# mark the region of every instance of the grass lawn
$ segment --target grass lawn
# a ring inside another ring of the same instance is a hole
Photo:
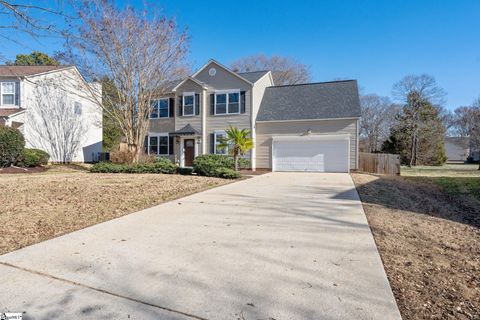
[[[0,225],[2,229],[0,240],[0,254],[11,251],[70,232],[80,229],[155,205],[163,202],[230,182],[222,179],[205,177],[174,175],[150,174],[99,174],[89,173],[84,167],[70,166],[54,166],[42,173],[20,174],[0,174]]]
[[[440,167],[428,167],[422,166],[413,168],[403,167],[401,168],[402,176],[410,177],[408,178],[411,179],[435,184],[439,186],[451,196],[466,195],[470,194],[480,200],[480,170],[478,170],[478,164],[448,164]]]
[[[359,193],[388,277],[404,320],[419,319],[480,319],[480,198],[478,198],[478,186],[480,175],[476,165],[448,165],[443,167],[430,167],[402,168],[402,177],[380,176],[365,174],[352,174]]]

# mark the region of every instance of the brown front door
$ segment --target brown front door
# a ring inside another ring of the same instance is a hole
[[[195,141],[194,139],[185,139],[184,142],[184,152],[185,158],[184,165],[185,167],[189,167],[193,166],[193,163],[195,151],[194,149]]]

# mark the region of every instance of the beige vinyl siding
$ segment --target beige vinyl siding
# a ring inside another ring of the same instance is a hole
[[[194,77],[197,79],[206,84],[210,87],[214,88],[218,90],[237,89],[246,90],[250,89],[251,85],[247,82],[238,77],[230,72],[227,71],[222,67],[218,65],[214,62],[211,62],[198,74]],[[209,73],[210,68],[216,68],[216,73],[214,76],[210,76]]]
[[[350,134],[350,169],[357,169],[357,119],[338,119],[334,120],[320,120],[298,121],[266,122],[258,122],[256,125],[256,156],[257,168],[271,168],[271,156],[272,136],[291,135],[298,136],[310,129],[313,135],[346,134]]]
[[[222,130],[227,128],[231,125],[240,128],[250,128],[251,97],[251,91],[249,90],[245,92],[245,108],[246,112],[244,113],[229,115],[215,115],[211,114],[210,108],[211,104],[211,94],[214,94],[214,92],[207,92],[207,103],[208,107],[205,111],[207,112],[206,122],[207,132],[212,132],[215,130]]]
[[[252,86],[248,83],[231,73],[225,70],[214,62],[210,62],[200,73],[195,76],[195,78],[207,84],[209,88],[207,92],[206,103],[204,110],[206,113],[206,148],[207,153],[210,153],[211,145],[211,134],[215,131],[225,130],[231,125],[241,129],[247,128],[251,130],[251,112],[252,108],[251,103]],[[214,94],[216,90],[231,90],[236,90],[245,91],[245,113],[230,115],[215,115],[211,114],[211,94]],[[213,77],[209,75],[209,71],[212,67],[216,69],[216,73]]]
[[[256,119],[259,109],[262,100],[265,92],[265,89],[270,86],[273,86],[273,83],[269,74],[267,74],[255,83],[253,90],[254,98],[254,105],[252,109],[254,119]]]
[[[174,106],[174,115],[170,114],[169,118],[150,119],[149,128],[149,132],[162,133],[167,132],[171,132],[175,131],[175,116],[176,116],[175,112],[176,110]],[[175,100],[175,105],[176,103],[176,98],[174,94],[167,94],[169,95],[162,96],[157,99],[164,98],[174,98]]]
[[[203,111],[204,107],[202,104],[202,87],[198,84],[191,80],[188,80],[178,88],[176,92],[175,107],[175,130],[178,130],[184,127],[185,125],[190,124],[194,128],[200,132],[202,127],[201,119],[201,115],[185,116],[179,116],[179,106],[180,104],[179,97],[183,95],[184,92],[194,92],[200,95],[199,99],[200,107],[200,113]]]
[[[161,133],[166,132],[170,132],[168,133],[175,131],[175,119],[173,118],[162,118],[160,119],[150,119],[150,123],[149,132]]]
[[[251,119],[250,115],[251,109],[251,91],[249,90],[245,92],[245,108],[246,112],[242,114],[228,115],[212,115],[210,110],[211,102],[211,94],[215,93],[210,91],[207,95],[207,102],[208,108],[206,109],[207,113],[206,119],[207,145],[207,153],[211,153],[211,134],[216,131],[220,131],[225,130],[231,125],[240,129],[251,129]]]

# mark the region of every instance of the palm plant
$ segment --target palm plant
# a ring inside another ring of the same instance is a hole
[[[249,150],[253,148],[253,139],[249,137],[251,133],[251,131],[247,129],[239,129],[230,125],[230,127],[225,131],[226,135],[222,138],[218,147],[222,149],[228,148],[229,153],[233,156],[234,162],[234,168],[237,172],[239,168],[238,160],[240,155],[246,154]]]

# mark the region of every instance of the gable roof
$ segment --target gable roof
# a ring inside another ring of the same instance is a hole
[[[192,77],[195,77],[209,65],[212,63],[216,64],[217,66],[221,68],[240,79],[246,82],[251,85],[253,83],[242,76],[216,61],[217,60],[211,59],[208,62],[193,74]]]
[[[245,72],[238,72],[237,74],[248,80],[253,83],[254,83],[260,79],[265,75],[271,71],[265,70],[261,71]]]
[[[55,71],[63,69],[71,68],[71,66],[18,66],[0,65],[0,77],[18,77],[31,76],[48,72]]]
[[[321,119],[352,118],[357,118],[361,117],[360,104],[357,83],[354,79],[353,80],[339,81],[316,83],[267,87],[264,94],[257,117],[257,121],[279,121],[298,120]]]
[[[174,136],[189,135],[201,135],[201,133],[190,125],[190,123],[189,123],[180,129],[170,133],[170,135]]]
[[[191,76],[190,76],[177,83],[172,89],[172,91],[176,91],[178,88],[179,87],[189,80],[190,80],[202,87],[202,88],[207,89],[208,89],[208,86],[203,82]]]

